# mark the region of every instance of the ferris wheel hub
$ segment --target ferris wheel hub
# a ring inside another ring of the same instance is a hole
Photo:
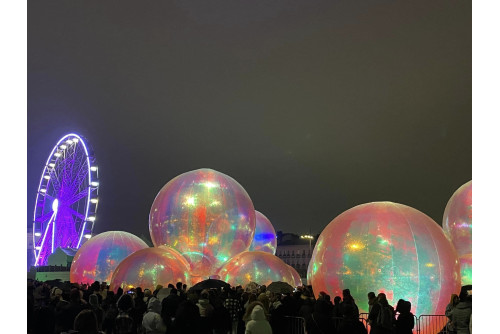
[[[55,213],[57,211],[59,202],[58,199],[55,199],[52,204],[52,208]]]

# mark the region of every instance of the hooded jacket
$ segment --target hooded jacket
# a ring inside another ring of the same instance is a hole
[[[162,307],[161,308],[161,303],[158,298],[152,297],[148,303],[147,312],[143,318],[142,324],[147,334],[162,334],[166,332],[166,327],[160,315]]]
[[[264,310],[259,304],[253,308],[250,318],[251,320],[246,324],[245,334],[272,334],[272,330],[270,325],[266,318]]]
[[[472,304],[467,302],[460,302],[451,312],[452,323],[457,333],[458,334],[470,334],[469,328],[469,324],[472,311]]]

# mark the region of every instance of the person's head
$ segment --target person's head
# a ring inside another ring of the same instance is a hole
[[[144,291],[144,297],[147,298],[151,297],[152,296],[152,292],[151,290],[146,288]]]
[[[208,291],[204,290],[204,292],[203,290],[200,296],[200,299],[207,299],[209,298],[209,294]]]
[[[98,300],[98,296],[95,294],[91,294],[89,297],[89,304],[94,307],[98,307],[99,303]]]
[[[80,301],[80,290],[75,288],[73,288],[70,293],[70,302],[71,302],[75,303]]]
[[[98,334],[98,325],[96,316],[93,311],[86,309],[80,312],[76,317],[74,321],[74,330],[81,334]]]
[[[410,301],[406,301],[405,300],[404,305],[403,311],[407,313],[410,313],[411,311],[411,303]]]
[[[177,295],[178,291],[176,288],[171,288],[170,293],[170,295]]]
[[[267,313],[268,312],[269,304],[269,297],[264,293],[260,293],[258,297],[257,296],[257,301],[261,302],[264,306]]]
[[[368,299],[371,300],[375,298],[376,298],[376,296],[374,292],[369,292],[368,295]]]
[[[129,294],[124,294],[118,299],[117,303],[117,307],[120,311],[125,312],[129,312],[134,306],[134,302],[132,296]]]
[[[339,305],[341,301],[341,297],[339,296],[335,296],[334,299],[334,303],[335,305]]]
[[[63,291],[60,289],[56,287],[52,289],[51,292],[50,298],[51,300],[58,299],[58,300],[61,299],[61,298]]]
[[[147,311],[149,312],[153,312],[159,314],[161,314],[162,306],[160,300],[155,297],[152,297],[149,301],[147,307]]]
[[[379,293],[377,297],[378,302],[385,306],[389,304],[388,303],[385,293]]]
[[[459,298],[457,294],[451,294],[450,303],[450,304],[454,306],[458,304],[459,302]]]
[[[182,290],[182,287],[183,283],[181,282],[177,282],[176,285],[176,289],[178,290]]]
[[[251,319],[251,315],[253,310],[256,306],[260,306],[261,307],[265,310],[265,309],[264,305],[260,302],[259,301],[255,301],[251,303],[247,306],[247,308],[243,317],[243,321],[247,322]]]
[[[351,296],[350,291],[349,289],[345,289],[342,291],[343,297],[344,298],[345,298],[349,296]]]
[[[167,288],[171,288],[169,289],[175,288],[173,284],[169,283],[167,286]]]
[[[248,302],[249,304],[257,300],[257,298],[256,294],[252,293],[249,294]]]

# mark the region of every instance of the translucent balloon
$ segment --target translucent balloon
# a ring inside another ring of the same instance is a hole
[[[378,202],[360,205],[350,209],[337,216],[323,231],[317,241],[308,270],[308,280],[312,285],[316,294],[326,290],[330,296],[342,295],[342,290],[349,288],[361,312],[368,312],[367,293],[371,291],[385,293],[390,304],[395,305],[399,299],[409,300],[412,304],[412,312],[417,315],[426,314],[444,314],[450,295],[460,290],[459,266],[456,252],[438,224],[420,211],[404,205],[388,202]]]
[[[177,282],[190,283],[189,265],[185,259],[174,249],[167,247],[154,247],[140,250],[130,255],[121,262],[115,270],[110,283],[110,289],[116,292],[120,286],[124,291],[137,287],[147,288],[153,291],[159,283],[165,287],[170,283],[175,285]]]
[[[294,280],[294,284],[292,284],[293,287],[302,286],[302,281],[298,272],[291,266],[289,266],[289,269],[292,276]]]
[[[467,285],[472,284],[472,180],[463,185],[453,194],[448,202],[444,213],[442,226],[445,234],[452,243],[457,251],[460,260],[461,266],[462,285]]]
[[[81,246],[73,259],[70,271],[70,281],[77,283],[85,283],[90,284],[96,281],[109,283],[114,270],[123,259],[134,252],[149,247],[146,243],[136,236],[130,233],[121,231],[109,231],[97,235],[91,238]]]
[[[275,255],[277,244],[276,233],[274,228],[268,218],[258,211],[256,209],[256,224],[254,237],[249,249],[251,251],[262,251],[270,253]]]
[[[242,186],[229,176],[210,169],[200,169],[179,175],[167,183],[160,191],[154,201],[150,212],[149,227],[152,240],[155,246],[165,245],[173,247],[185,257],[190,264],[192,275],[207,277],[215,273],[228,260],[235,255],[249,249],[255,230],[255,211],[252,201]]]
[[[234,286],[240,285],[245,286],[251,282],[254,282],[260,285],[268,285],[274,281],[283,281],[295,287],[295,280],[287,264],[277,257],[266,252],[258,251],[246,251],[237,255],[231,259],[223,266],[219,272],[220,279]]]

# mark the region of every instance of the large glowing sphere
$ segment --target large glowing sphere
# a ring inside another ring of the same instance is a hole
[[[268,218],[258,211],[256,209],[256,224],[254,237],[249,249],[251,251],[262,251],[270,253],[274,255],[276,251],[277,244],[276,233],[274,228]]]
[[[116,268],[112,277],[110,285],[110,289],[116,292],[119,287],[126,291],[131,288],[140,287],[144,289],[148,287],[152,292],[159,283],[165,287],[170,283],[174,285],[179,281],[190,285],[189,265],[185,259],[174,249],[167,247],[153,247],[140,250],[126,257]]]
[[[417,314],[444,314],[450,295],[460,290],[459,264],[456,252],[439,225],[429,217],[421,212],[408,206],[389,202],[378,202],[360,205],[345,211],[330,222],[320,235],[314,249],[308,272],[308,281],[312,284],[314,292],[327,291],[330,296],[342,296],[342,290],[349,288],[361,312],[368,312],[367,293],[371,291],[376,293],[385,292],[390,304],[396,304],[400,298],[412,302],[412,313]]]
[[[234,286],[240,285],[245,286],[251,282],[254,282],[260,285],[268,285],[274,281],[283,281],[295,287],[295,280],[287,264],[279,258],[269,253],[260,251],[246,251],[237,255],[231,259],[220,269],[219,274],[222,280]]]
[[[294,284],[292,285],[293,287],[302,286],[302,281],[298,272],[291,266],[289,266],[289,269],[292,276],[294,280]]]
[[[190,264],[192,275],[207,277],[216,273],[219,268],[228,260],[235,255],[248,249],[252,241],[255,229],[255,211],[252,201],[243,187],[231,177],[211,169],[199,169],[182,174],[169,181],[160,191],[154,201],[150,212],[149,227],[152,240],[155,246],[165,245],[175,248],[185,257]]]
[[[97,235],[89,239],[77,252],[73,259],[70,271],[70,281],[77,283],[85,283],[90,284],[96,281],[109,283],[114,270],[123,259],[134,252],[149,247],[146,243],[136,236],[130,233],[121,231],[108,231]]]
[[[472,180],[457,189],[448,202],[444,213],[442,226],[445,234],[455,247],[459,256],[461,267],[460,266],[462,281],[462,285],[467,285],[472,284]]]

